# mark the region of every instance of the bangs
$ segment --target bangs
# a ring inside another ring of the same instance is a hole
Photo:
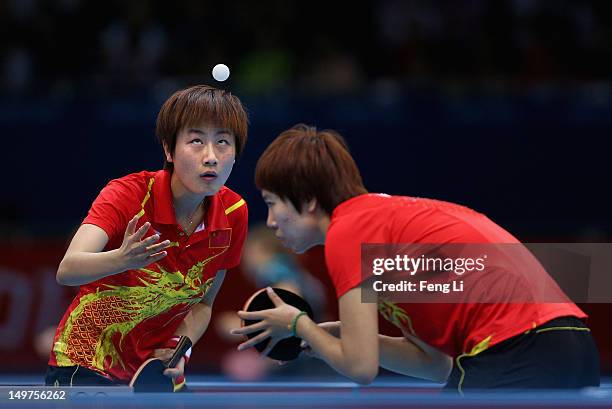
[[[235,149],[237,158],[241,153],[246,143],[247,137],[248,119],[246,111],[240,100],[229,92],[204,85],[198,85],[178,91],[171,96],[162,106],[157,119],[156,134],[161,144],[169,148],[172,153],[176,145],[176,136],[183,129],[187,127],[197,127],[205,123],[230,131],[235,137]],[[166,161],[165,167],[173,166]]]
[[[194,93],[185,97],[183,107],[176,106],[177,110],[180,114],[176,116],[175,129],[179,130],[186,127],[197,127],[203,123],[207,123],[219,128],[231,131],[237,139],[243,137],[246,133],[246,116],[241,104],[236,104],[237,98],[229,93],[222,91],[224,95],[215,95],[217,90],[210,89],[204,92]]]

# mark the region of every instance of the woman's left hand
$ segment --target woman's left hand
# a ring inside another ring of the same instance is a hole
[[[261,353],[266,356],[279,340],[293,336],[291,327],[294,319],[300,312],[297,308],[285,303],[269,286],[266,291],[275,308],[266,310],[250,312],[244,311],[239,311],[238,316],[244,320],[260,320],[257,323],[237,329],[232,330],[231,333],[238,335],[245,335],[262,330],[260,334],[242,343],[238,346],[238,350],[243,350],[251,347],[255,345],[269,337],[270,339],[265,350]]]

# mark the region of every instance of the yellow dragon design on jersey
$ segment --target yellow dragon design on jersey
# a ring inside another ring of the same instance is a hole
[[[393,302],[385,300],[380,300],[378,303],[378,310],[381,315],[388,321],[401,330],[404,335],[407,333],[413,336],[417,335],[416,334],[411,319],[404,309],[398,306]]]
[[[212,277],[202,284],[200,279],[203,269],[214,256],[198,263],[189,269],[185,277],[180,271],[169,272],[157,265],[160,271],[144,268],[139,270],[147,275],[137,278],[143,286],[118,286],[106,285],[107,289],[84,295],[70,315],[58,340],[54,345],[58,366],[76,365],[73,360],[89,362],[93,367],[104,370],[104,361],[110,356],[110,367],[120,364],[125,368],[113,341],[115,335],[120,333],[119,348],[123,339],[132,329],[145,320],[169,310],[176,305],[185,303],[190,306],[200,302],[214,281]],[[103,328],[101,332],[95,333],[95,328]],[[91,328],[90,323],[94,324],[93,332]]]

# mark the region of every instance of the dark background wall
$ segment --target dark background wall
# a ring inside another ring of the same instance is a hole
[[[527,93],[502,97],[478,94],[448,96],[441,91],[406,89],[391,102],[380,101],[374,93],[362,92],[354,95],[319,98],[300,96],[273,101],[244,97],[251,119],[250,138],[244,155],[237,164],[228,184],[248,199],[253,220],[263,220],[265,211],[253,185],[254,166],[260,153],[279,132],[297,122],[338,129],[347,139],[370,191],[433,197],[460,202],[486,213],[525,240],[542,236],[577,239],[589,235],[606,236],[612,220],[609,213],[610,144],[607,135],[612,123],[608,110],[574,92],[552,91],[545,101]],[[119,98],[104,101],[86,100],[65,102],[4,100],[0,105],[3,115],[0,132],[4,136],[5,178],[2,205],[2,220],[9,235],[64,235],[77,225],[100,188],[110,179],[144,169],[156,169],[162,165],[162,154],[154,136],[154,125],[159,102],[144,95],[129,99]]]

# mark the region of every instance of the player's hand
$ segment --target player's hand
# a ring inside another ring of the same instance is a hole
[[[266,310],[250,312],[244,311],[239,311],[238,316],[244,320],[261,320],[254,324],[230,331],[232,334],[241,335],[246,335],[258,331],[262,331],[260,334],[242,343],[238,346],[238,350],[243,350],[252,347],[265,339],[270,338],[266,348],[261,355],[267,355],[271,349],[275,346],[278,341],[292,336],[291,326],[294,318],[300,313],[300,310],[286,303],[268,286],[267,292],[270,299],[276,308]]]
[[[141,268],[158,261],[165,257],[167,253],[164,249],[169,247],[171,243],[168,239],[159,243],[155,243],[160,239],[159,234],[155,234],[147,238],[143,239],[150,226],[149,222],[144,223],[137,231],[136,228],[138,217],[134,216],[127,225],[122,245],[117,250],[119,260],[120,270],[123,271]]]
[[[164,375],[169,377],[174,380],[184,374],[185,358],[182,356],[175,368],[168,368],[163,371]],[[174,349],[164,348],[154,350],[153,355],[154,357],[159,358],[166,362],[170,361],[174,352]]]
[[[331,322],[325,322],[317,324],[319,328],[323,329],[335,337],[340,339],[340,331],[341,325],[340,321],[335,321]],[[309,344],[304,340],[302,340],[301,344],[304,354],[310,357],[315,358],[321,359],[321,357],[313,351]]]

